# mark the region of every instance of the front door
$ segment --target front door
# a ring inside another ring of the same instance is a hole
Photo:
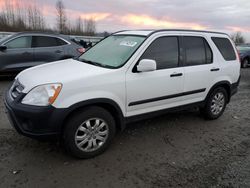
[[[143,54],[140,59],[151,59],[156,61],[157,65],[157,70],[150,72],[139,72],[135,71],[131,72],[127,72],[126,77],[127,103],[127,116],[131,116],[150,112],[172,107],[180,105],[182,103],[179,96],[183,91],[184,75],[183,67],[179,67],[179,42],[178,37],[174,36],[166,36],[155,39],[146,50]]]
[[[34,52],[32,48],[31,47],[31,36],[22,36],[9,41],[4,44],[7,48],[6,50],[2,51],[0,51],[0,71],[6,71],[4,72],[13,71],[18,71],[22,70],[31,66],[33,61],[34,61]]]

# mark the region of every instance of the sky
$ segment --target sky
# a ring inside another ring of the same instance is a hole
[[[107,31],[112,32],[125,29],[148,29],[171,28],[196,29],[204,30],[223,31],[229,33],[241,31],[247,38],[250,42],[250,0],[210,0],[206,1],[200,0],[63,0],[66,10],[67,15],[71,24],[74,24],[74,20],[80,16],[83,19],[88,18],[92,18],[96,20],[97,28],[98,32]],[[12,0],[23,4],[25,6],[30,3],[35,3],[40,7],[45,16],[46,20],[50,27],[54,28],[56,17],[55,19],[56,12],[55,8],[56,0]],[[0,0],[0,11],[3,11],[4,0]]]

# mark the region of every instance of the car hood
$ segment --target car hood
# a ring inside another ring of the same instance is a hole
[[[109,72],[113,70],[101,67],[96,66],[75,60],[71,59],[67,59],[67,60],[58,61],[51,63],[45,64],[27,69],[21,72],[16,78],[23,85],[25,89],[24,88],[23,92],[26,93],[36,86],[51,83],[62,83],[62,84],[74,81],[75,80],[84,79],[86,78],[108,73]]]

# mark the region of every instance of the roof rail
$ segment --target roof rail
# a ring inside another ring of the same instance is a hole
[[[172,31],[176,31],[191,32],[198,32],[209,33],[220,34],[229,35],[227,33],[219,32],[212,31],[198,30],[193,30],[189,29],[191,30],[187,29],[161,29],[157,30],[154,30],[151,34],[157,33],[157,32]]]
[[[191,32],[199,32],[208,33],[221,34],[229,36],[227,33],[219,32],[211,31],[199,30],[179,29],[157,29],[159,30],[151,29],[141,29],[136,30],[123,30],[112,33],[112,34],[121,33],[119,32],[134,31],[153,31],[147,35],[149,36],[156,33],[160,32],[175,31]]]

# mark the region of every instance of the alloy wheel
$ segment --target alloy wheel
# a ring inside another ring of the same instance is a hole
[[[86,152],[92,152],[98,150],[106,141],[108,137],[109,133],[109,128],[107,124],[104,120],[97,118],[91,118],[93,119],[89,119],[82,123],[78,128],[75,135],[75,142],[78,148],[83,151]]]
[[[225,105],[225,97],[223,93],[221,92],[217,93],[216,93],[213,98],[211,104],[211,112],[215,115],[216,115],[220,114],[223,109]]]

